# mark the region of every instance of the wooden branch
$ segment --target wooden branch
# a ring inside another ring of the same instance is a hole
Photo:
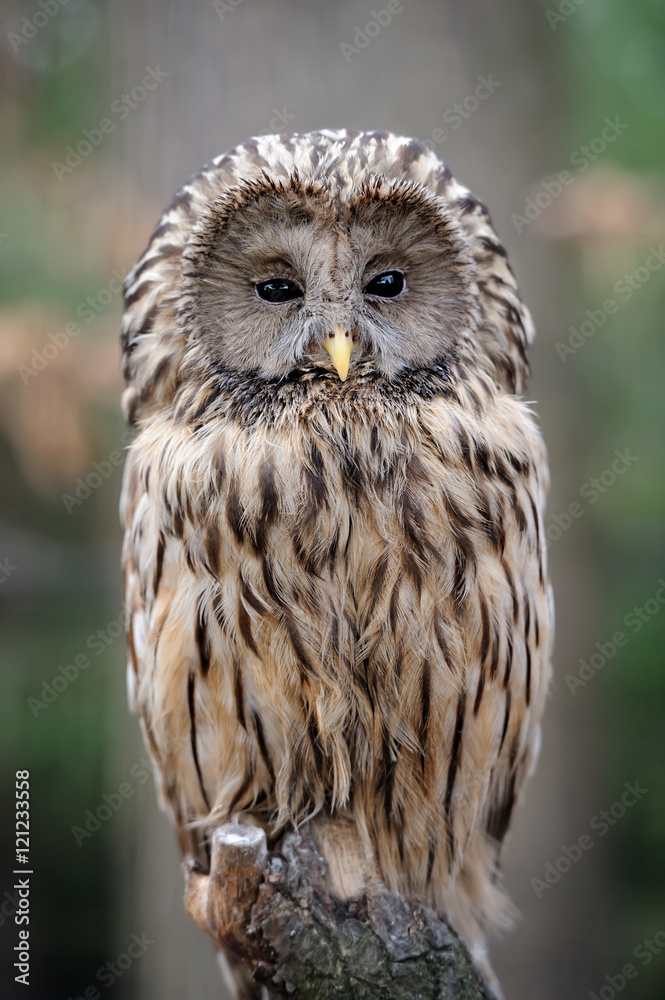
[[[411,903],[382,885],[371,859],[367,859],[354,827],[348,821],[318,817],[302,831],[285,835],[276,853],[268,853],[264,830],[255,826],[228,824],[214,830],[210,874],[194,862],[185,863],[186,886],[185,903],[188,913],[215,943],[236,959],[250,972],[237,996],[269,1000],[283,996],[309,1000],[497,1000],[458,937],[424,902]]]

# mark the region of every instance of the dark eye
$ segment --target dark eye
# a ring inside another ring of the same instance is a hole
[[[366,294],[389,298],[396,297],[403,291],[405,283],[403,272],[396,270],[391,270],[378,275],[369,282],[362,291]]]
[[[292,280],[277,278],[273,278],[266,281],[260,282],[255,285],[256,292],[260,299],[273,303],[280,303],[304,296],[302,290]]]

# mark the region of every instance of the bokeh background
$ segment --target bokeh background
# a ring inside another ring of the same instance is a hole
[[[13,995],[13,773],[30,769],[32,794],[32,999],[100,996],[145,1000],[224,996],[210,944],[184,916],[178,854],[167,820],[159,814],[135,719],[126,711],[117,510],[123,450],[129,440],[119,414],[119,281],[138,256],[170,194],[202,163],[253,133],[331,127],[383,128],[426,139],[490,208],[538,327],[529,397],[535,402],[550,450],[553,482],[547,525],[558,619],[555,671],[538,774],[516,819],[506,858],[506,883],[522,915],[514,932],[490,946],[508,1000],[556,1000],[593,995],[659,1000],[665,989],[665,802],[663,797],[665,597],[663,420],[665,181],[665,6],[656,0],[474,0],[392,0],[389,23],[366,29],[386,0],[195,0],[45,0],[3,1],[0,18],[0,127],[0,613],[3,640],[0,682],[0,992]],[[127,967],[123,959],[133,935],[144,941],[144,953]],[[626,782],[641,789],[632,806],[620,805]],[[620,991],[618,973],[627,962],[637,971]],[[594,843],[575,862],[575,846],[586,833]],[[99,829],[79,833],[102,806]]]

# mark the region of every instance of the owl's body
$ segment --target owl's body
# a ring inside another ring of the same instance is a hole
[[[240,812],[275,832],[318,811],[351,815],[376,857],[385,883],[411,897],[426,896],[474,947],[488,924],[501,924],[507,908],[496,879],[498,855],[516,797],[537,753],[540,720],[549,674],[550,633],[542,515],[547,476],[544,446],[519,392],[524,384],[530,321],[484,208],[423,145],[383,133],[326,132],[252,140],[207,167],[179,193],[128,281],[124,338],[128,415],[139,431],[127,464],[123,498],[130,685],[184,850],[204,856],[206,832]],[[348,377],[342,381],[322,345],[335,328],[355,337]],[[370,292],[373,274],[402,273],[405,290],[386,301]],[[292,300],[263,303],[254,290],[277,275],[291,286]]]

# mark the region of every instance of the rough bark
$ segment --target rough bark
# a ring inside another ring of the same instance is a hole
[[[250,972],[238,995],[269,999],[286,996],[304,1000],[332,1000],[338,998],[365,1000],[497,1000],[454,931],[422,901],[413,903],[385,888],[364,852],[350,823],[328,819],[310,824],[306,830],[286,835],[275,852],[268,852],[264,830],[256,827],[230,824],[218,828],[213,832],[210,874],[191,862],[186,864],[186,907],[191,917],[216,943]]]

